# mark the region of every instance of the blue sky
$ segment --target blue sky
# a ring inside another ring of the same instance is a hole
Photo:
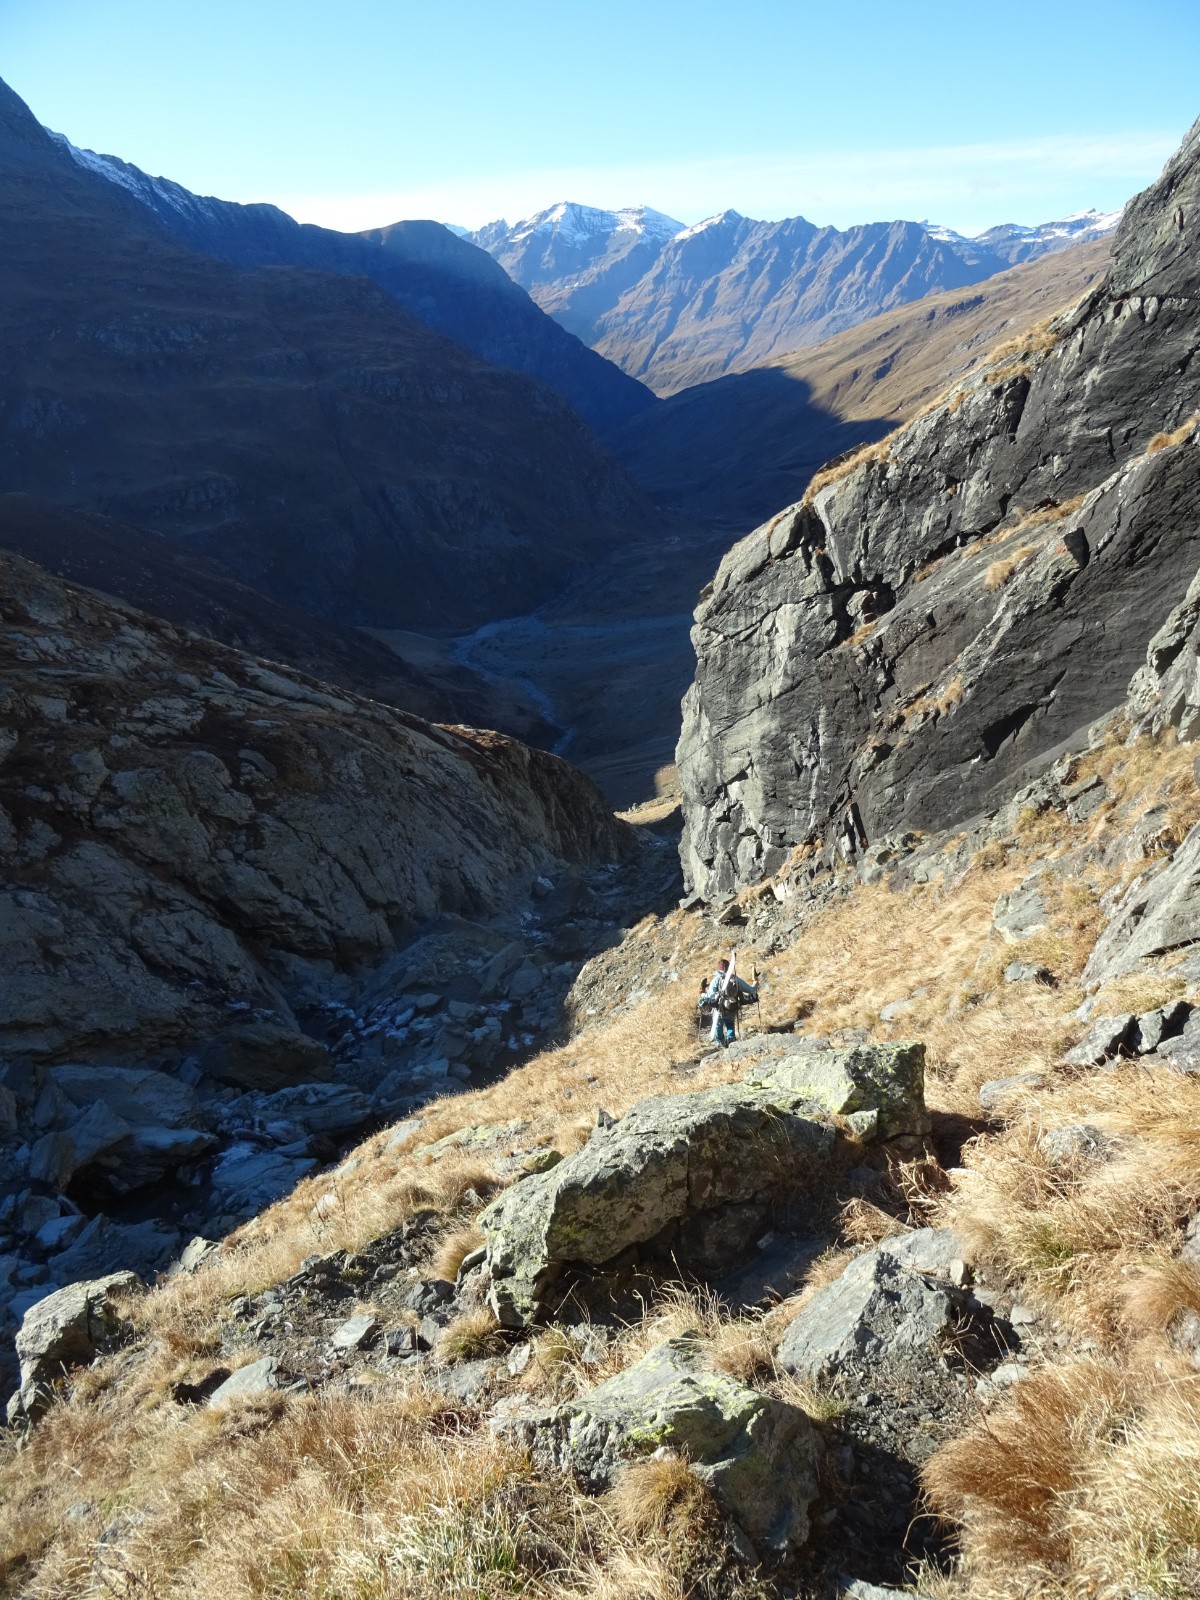
[[[273,200],[305,219],[350,229],[421,215],[475,226],[500,214],[512,219],[564,198],[606,206],[647,202],[689,224],[726,206],[762,218],[804,214],[820,224],[924,216],[970,232],[1000,221],[1035,222],[1091,206],[1113,210],[1151,179],[1200,110],[1200,4],[1195,0],[1009,0],[995,6],[937,0],[808,4],[808,0],[608,0],[408,3],[390,0],[0,0],[0,73],[45,122],[84,146],[116,154],[201,192],[242,200]]]

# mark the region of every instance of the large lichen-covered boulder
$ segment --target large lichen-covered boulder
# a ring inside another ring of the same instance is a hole
[[[612,1127],[598,1128],[587,1145],[545,1173],[531,1176],[501,1194],[479,1218],[486,1234],[493,1309],[504,1324],[518,1327],[535,1319],[548,1290],[565,1266],[600,1267],[633,1246],[664,1239],[674,1228],[798,1185],[832,1150],[834,1131],[798,1111],[796,1097],[766,1086],[741,1085],[642,1100]]]
[[[644,1457],[664,1448],[683,1455],[726,1513],[738,1523],[760,1552],[787,1553],[802,1546],[809,1533],[808,1511],[817,1491],[819,1441],[809,1418],[799,1408],[759,1393],[703,1364],[703,1349],[694,1337],[684,1336],[657,1346],[637,1363],[578,1399],[546,1413],[509,1422],[505,1429],[528,1446],[536,1464],[572,1471],[591,1491],[609,1487],[622,1463]]]
[[[23,1417],[32,1421],[48,1404],[48,1386],[72,1366],[90,1362],[106,1342],[120,1331],[120,1318],[112,1299],[115,1292],[139,1286],[139,1280],[133,1272],[120,1271],[89,1281],[73,1283],[43,1298],[28,1309],[16,1338],[16,1350],[20,1362],[21,1388],[8,1402],[8,1421]]]
[[[921,1136],[929,1131],[930,1123],[924,1100],[925,1045],[919,1042],[864,1044],[842,1049],[791,1051],[781,1060],[752,1072],[749,1081],[793,1094],[817,1114],[845,1116],[859,1132],[884,1139],[907,1135]]]
[[[828,1118],[866,1119],[861,1131],[888,1137],[928,1130],[923,1093],[924,1047],[920,1044],[861,1046],[850,1049],[814,1049],[782,1044],[776,1058],[755,1065],[745,1083],[643,1100],[611,1127],[598,1129],[585,1147],[546,1172],[523,1180],[498,1197],[480,1218],[487,1240],[491,1303],[500,1320],[510,1327],[530,1323],[543,1311],[549,1290],[566,1268],[599,1268],[636,1245],[665,1250],[679,1265],[715,1267],[748,1242],[764,1219],[763,1206],[783,1194],[795,1194],[825,1170],[837,1138]]]
[[[880,1361],[926,1349],[953,1325],[956,1301],[953,1292],[937,1279],[961,1253],[961,1244],[952,1230],[925,1229],[883,1243],[852,1261],[839,1278],[812,1297],[788,1326],[779,1347],[779,1361],[789,1371],[810,1379],[827,1379],[840,1373],[873,1370]]]

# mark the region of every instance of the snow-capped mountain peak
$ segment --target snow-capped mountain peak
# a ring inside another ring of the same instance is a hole
[[[704,219],[688,228],[680,230],[675,237],[679,240],[691,238],[718,227],[734,225],[746,219],[734,209],[728,209]]]
[[[665,242],[680,232],[683,224],[649,207],[641,206],[612,211],[571,202],[561,202],[514,224],[508,235],[509,244],[519,244],[534,236],[552,236],[563,244],[579,246],[620,233],[634,233],[658,242]]]
[[[1056,241],[1081,243],[1102,237],[1115,229],[1121,218],[1123,211],[1101,212],[1093,208],[1074,213],[1066,217],[1035,225],[1010,223],[995,225],[974,235],[964,235],[950,228],[923,219],[920,224],[933,239],[953,245],[988,243],[1026,244],[1039,249],[1053,249]]]

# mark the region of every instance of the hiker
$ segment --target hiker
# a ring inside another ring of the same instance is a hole
[[[732,971],[729,960],[721,959],[708,987],[702,987],[699,1004],[701,1012],[711,1010],[712,1018],[711,1040],[724,1049],[736,1036],[736,1019],[739,1006],[744,1002],[752,1002],[758,999],[757,985],[747,983]]]

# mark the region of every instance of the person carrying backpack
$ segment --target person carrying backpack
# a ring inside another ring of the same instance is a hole
[[[735,959],[720,961],[709,984],[702,989],[698,1004],[702,1014],[712,1012],[711,1040],[724,1049],[736,1036],[737,1011],[742,1003],[756,1001],[758,997],[757,985],[747,983],[735,974]]]

